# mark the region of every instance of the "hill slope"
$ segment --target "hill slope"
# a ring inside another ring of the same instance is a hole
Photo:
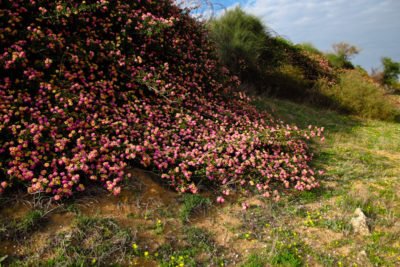
[[[5,263],[36,265],[46,263],[50,265],[64,264],[117,263],[124,265],[151,266],[175,266],[181,264],[185,266],[242,266],[304,266],[351,266],[355,264],[365,266],[397,266],[400,262],[399,225],[397,219],[400,215],[399,176],[400,151],[399,124],[359,119],[274,99],[261,99],[256,103],[259,107],[300,125],[318,124],[327,128],[326,143],[317,150],[315,164],[327,170],[321,182],[321,188],[310,192],[296,193],[292,191],[285,193],[278,203],[247,192],[227,196],[223,206],[210,206],[210,200],[216,195],[180,195],[161,186],[147,173],[137,169],[130,172],[134,178],[125,185],[119,197],[109,196],[92,188],[90,193],[46,214],[47,198],[36,199],[35,210],[29,207],[20,195],[17,201],[13,198],[2,198],[1,218],[9,218],[0,222],[0,236],[10,235],[20,241],[16,243],[1,241],[0,255],[8,255]],[[350,221],[356,207],[361,207],[368,219],[371,235],[363,237],[353,232]],[[6,208],[9,201],[14,201],[14,208]],[[243,201],[249,205],[245,212],[242,208]],[[15,221],[9,226],[8,221]],[[26,239],[18,239],[21,235]]]

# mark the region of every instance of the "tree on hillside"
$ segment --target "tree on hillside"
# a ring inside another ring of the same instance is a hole
[[[339,68],[354,69],[354,65],[351,63],[351,59],[361,51],[361,49],[355,46],[345,42],[339,42],[341,43],[336,43],[332,45],[333,53],[328,53],[327,56],[328,59],[333,66]]]
[[[331,46],[336,54],[337,55],[347,61],[348,61],[354,56],[358,54],[361,50],[361,49],[355,46],[344,42],[339,42],[341,43],[336,43]]]
[[[387,57],[383,57],[381,60],[383,67],[382,84],[391,87],[397,84],[398,82],[398,77],[400,74],[400,62],[396,62],[391,59],[392,58]]]

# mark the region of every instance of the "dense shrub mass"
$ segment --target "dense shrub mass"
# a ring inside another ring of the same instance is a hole
[[[398,111],[392,102],[385,95],[385,90],[368,76],[368,74],[356,69],[357,70],[350,70],[342,71],[339,76],[339,81],[335,85],[330,84],[325,80],[321,79],[319,83],[319,89],[321,93],[332,99],[336,100],[337,103],[340,103],[340,107],[346,111],[361,117],[374,119],[387,120],[394,120],[396,115],[398,114]]]
[[[156,171],[177,190],[195,192],[200,181],[205,180],[220,187],[225,194],[229,194],[228,185],[238,184],[255,189],[266,196],[271,195],[274,182],[301,190],[310,189],[318,185],[313,169],[309,165],[311,157],[304,139],[321,134],[321,129],[314,128],[304,131],[275,120],[266,114],[258,114],[242,97],[229,92],[236,84],[235,78],[230,78],[224,70],[218,67],[202,25],[168,0],[110,1],[103,0],[69,1],[14,0],[0,2],[0,193],[14,184],[25,184],[30,192],[47,192],[57,200],[83,190],[88,183],[97,183],[115,194],[120,192],[120,183],[127,175],[125,171],[128,165],[138,166]]]
[[[211,20],[208,24],[210,31],[210,38],[215,43],[216,49],[220,62],[228,68],[230,72],[239,76],[241,81],[245,84],[248,89],[256,88],[256,93],[266,93],[273,94],[277,96],[295,99],[302,99],[311,95],[311,89],[317,80],[323,77],[332,82],[336,79],[336,73],[322,53],[310,45],[296,45],[285,39],[278,36],[274,36],[258,17],[245,13],[239,6],[234,9],[226,11],[223,15],[215,19]],[[287,71],[288,69],[297,70],[293,73]]]
[[[215,43],[216,50],[221,63],[227,67],[230,71],[241,78],[241,80],[247,82],[258,78],[263,75],[263,70],[271,64],[272,60],[264,60],[265,54],[269,52],[266,46],[267,42],[271,37],[260,19],[252,15],[247,14],[239,7],[225,12],[225,14],[217,19],[214,19],[209,22],[210,36],[211,40]]]

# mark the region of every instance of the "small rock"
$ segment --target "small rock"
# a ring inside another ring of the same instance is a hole
[[[373,266],[370,261],[369,262],[368,256],[365,250],[360,251],[357,255],[357,260],[361,267],[362,266],[368,267]]]
[[[363,236],[369,235],[370,233],[367,223],[367,218],[360,208],[357,208],[354,213],[355,217],[352,218],[350,222],[353,227],[355,233],[357,233]]]
[[[360,256],[358,257],[366,258],[367,256],[367,254],[365,250],[361,250],[363,251],[360,251],[358,255]]]

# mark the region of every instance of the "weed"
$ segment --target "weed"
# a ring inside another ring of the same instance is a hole
[[[303,265],[303,261],[301,257],[299,256],[297,251],[296,248],[293,248],[289,246],[284,246],[280,247],[279,252],[272,258],[271,263],[275,265],[283,266],[287,266],[294,267],[301,266]]]
[[[154,230],[157,235],[158,235],[162,234],[164,230],[164,226],[163,222],[159,219],[158,218],[155,224],[154,229]]]
[[[306,226],[313,227],[317,225],[315,224],[318,224],[322,218],[321,214],[319,212],[313,213],[307,212],[306,220],[304,221],[304,225]]]
[[[38,227],[40,222],[43,218],[45,214],[43,210],[34,210],[30,211],[25,215],[23,219],[15,224],[15,229],[16,233],[21,234],[25,234],[32,230],[36,227]]]
[[[331,248],[339,248],[353,243],[353,240],[349,239],[342,239],[338,240],[335,240],[331,242],[330,242],[328,247]]]
[[[20,219],[16,219],[8,222],[0,222],[0,239],[18,239],[39,228],[44,221],[44,218],[46,214],[43,210],[31,210]]]
[[[201,228],[193,227],[187,227],[183,229],[185,234],[185,239],[191,247],[196,248],[201,251],[211,252],[215,251],[215,246],[214,242],[211,237],[211,234],[206,230]]]
[[[346,234],[351,232],[352,231],[352,227],[345,218],[339,218],[337,219],[324,219],[318,224],[321,226],[336,232],[342,232]]]
[[[158,251],[158,259],[160,263],[160,266],[164,267],[187,266],[197,266],[195,259],[196,252],[192,249],[190,248],[186,248],[179,250],[175,250],[170,244],[166,244],[161,246]]]
[[[279,227],[277,229],[273,229],[272,233],[275,239],[275,242],[272,246],[271,250],[269,254],[270,262],[272,265],[287,266],[302,266],[303,262],[304,255],[308,252],[309,248],[301,241],[297,233],[285,228]]]
[[[48,260],[48,264],[75,266],[88,265],[100,265],[113,263],[121,263],[125,257],[134,252],[131,246],[133,239],[129,231],[120,228],[116,222],[112,219],[92,218],[80,216],[76,219],[73,231],[60,233],[50,241],[47,250],[52,252],[53,256]]]
[[[79,215],[80,213],[80,211],[76,204],[72,203],[68,203],[70,204],[66,205],[65,210],[72,213]]]
[[[262,267],[266,266],[267,263],[266,258],[259,254],[255,254],[255,253],[249,255],[246,260],[242,265],[242,267]]]
[[[189,194],[187,194],[183,196],[183,203],[180,212],[180,218],[183,222],[187,222],[193,214],[200,211],[200,210],[204,210],[203,211],[211,206],[211,202],[209,199],[199,195]]]
[[[372,219],[376,219],[377,215],[382,214],[386,212],[384,208],[383,207],[376,204],[374,198],[370,197],[363,199],[358,198],[351,195],[343,195],[338,201],[340,206],[344,209],[348,211],[352,212],[357,208],[359,207],[364,212],[367,217]]]
[[[398,243],[400,236],[400,232],[392,233],[382,232],[376,231],[371,234],[370,239],[371,242],[367,245],[366,250],[368,257],[372,264],[376,266],[398,266],[400,259],[397,255],[400,255],[400,246]],[[397,245],[393,245],[396,243],[397,241]]]

